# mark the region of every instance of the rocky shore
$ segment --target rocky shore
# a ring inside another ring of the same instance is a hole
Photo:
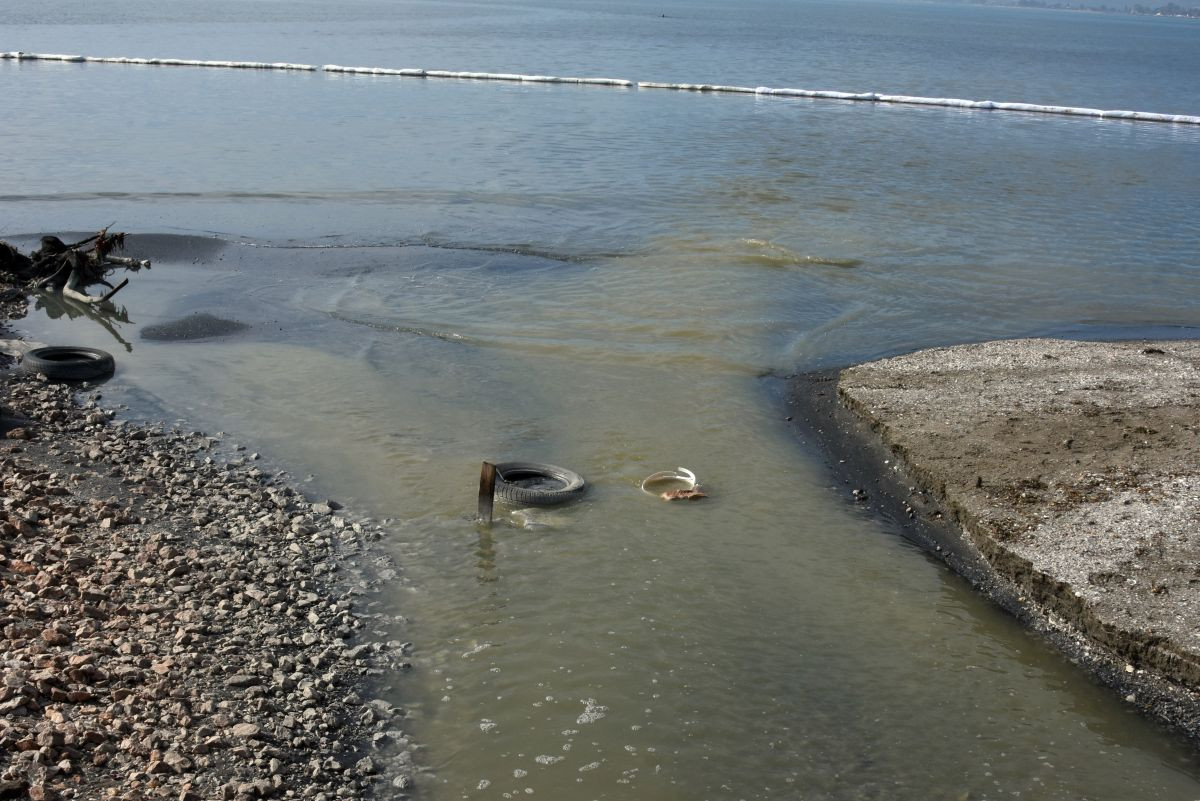
[[[260,469],[257,456],[204,435],[130,425],[104,407],[101,387],[70,387],[10,369],[0,371],[0,747],[0,799],[119,798],[123,799],[404,798],[414,783],[413,744],[405,734],[405,712],[382,698],[410,666],[399,623],[378,611],[366,576],[354,574],[354,564],[372,564],[388,576],[387,560],[371,549],[382,530],[330,502],[308,500],[283,478]],[[23,296],[0,296],[6,318],[23,314]]]
[[[795,380],[791,399],[806,430],[836,458],[854,501],[876,505],[907,532],[1117,690],[1126,702],[1200,739],[1200,340],[1108,343],[1031,339],[933,349]]]

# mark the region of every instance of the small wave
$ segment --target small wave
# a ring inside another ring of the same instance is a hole
[[[136,202],[158,202],[164,200],[290,200],[309,200],[346,199],[346,194],[334,195],[325,193],[268,191],[256,192],[198,192],[178,191],[172,192],[87,191],[83,192],[0,194],[0,202],[48,202],[101,200],[106,201],[120,200]],[[370,193],[355,193],[366,199],[374,199]]]
[[[747,260],[775,267],[829,266],[843,268],[855,268],[862,265],[862,259],[827,257],[798,253],[788,248],[765,240],[753,239],[745,239],[741,241],[747,249],[745,256]]]
[[[768,240],[753,238],[745,238],[738,240],[721,242],[686,240],[666,243],[671,247],[687,252],[708,253],[746,263],[779,268],[834,267],[849,269],[861,266],[864,262],[859,258],[825,256],[801,253]]]
[[[377,331],[404,334],[435,339],[460,344],[485,344],[470,337],[451,331],[446,331],[411,325],[384,323],[360,319],[335,311],[326,312],[330,318],[353,325],[363,326]]]
[[[432,248],[458,250],[466,250],[517,255],[566,263],[580,263],[618,258],[626,254],[612,252],[594,252],[570,253],[548,249],[529,244],[479,244],[451,243],[424,237],[413,243]]]
[[[417,247],[443,250],[506,254],[557,262],[576,264],[621,258],[629,254],[609,251],[564,252],[525,243],[498,244],[450,242],[426,236],[386,242],[337,242],[295,243],[245,242],[250,246],[259,248],[321,250],[354,249],[387,249]]]
[[[16,193],[0,194],[0,202],[23,202],[100,201],[160,202],[166,200],[199,200],[220,202],[245,200],[258,201],[282,201],[289,202],[334,201],[379,204],[445,202],[461,195],[457,192],[425,192],[387,189],[383,190],[359,190],[335,192],[317,191],[266,190],[254,191],[154,191],[140,192],[113,190],[45,193]],[[506,196],[477,195],[478,202],[494,202],[501,205],[511,204],[512,200]],[[529,198],[522,198],[517,202],[525,202]]]

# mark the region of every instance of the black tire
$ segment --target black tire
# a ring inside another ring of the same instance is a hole
[[[564,468],[547,464],[523,462],[504,462],[496,465],[495,496],[505,502],[520,506],[554,506],[576,499],[584,493],[587,485],[581,475]],[[526,482],[536,482],[542,486],[528,486]]]
[[[24,354],[21,363],[22,369],[26,372],[45,375],[49,379],[57,381],[74,381],[91,380],[111,375],[115,369],[115,361],[109,353],[99,349],[75,346],[51,346],[32,349]]]

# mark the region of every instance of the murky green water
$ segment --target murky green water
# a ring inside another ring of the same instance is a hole
[[[422,793],[427,798],[680,799],[1062,799],[1189,798],[1198,792],[1193,754],[978,597],[956,577],[849,501],[816,460],[793,440],[760,361],[776,296],[754,283],[779,280],[777,267],[729,279],[730,253],[691,249],[566,261],[520,254],[424,247],[295,249],[158,238],[141,245],[159,261],[126,290],[129,323],[108,321],[132,347],[125,352],[96,320],[31,317],[25,328],[35,337],[115,349],[121,368],[104,392],[138,411],[229,432],[292,469],[316,473],[311,489],[391,520],[386,545],[403,568],[401,578],[379,590],[411,623],[400,632],[416,642],[415,671],[393,681],[390,698],[410,710],[409,728],[426,747]],[[545,460],[581,471],[591,484],[586,499],[570,506],[515,514],[501,506],[490,532],[472,521],[479,462],[483,458]],[[195,309],[252,324],[249,330],[219,339],[165,342],[140,339],[138,330]],[[680,465],[694,469],[711,497],[697,503],[669,504],[639,491],[642,477]],[[832,266],[829,280],[856,280],[846,268]]]

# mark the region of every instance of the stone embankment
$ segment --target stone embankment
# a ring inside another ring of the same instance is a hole
[[[886,476],[900,509],[917,523],[936,517],[955,524],[936,546],[950,554],[970,550],[989,575],[978,582],[1116,688],[1128,702],[1171,721],[1195,737],[1200,735],[1200,514],[1200,341],[1104,343],[1032,339],[933,349],[849,368],[837,375],[836,403],[825,406],[825,415],[839,416],[837,437],[842,451],[884,445],[874,460],[875,476]],[[799,380],[796,398],[834,395],[828,382]],[[890,494],[864,485],[854,487],[855,498]]]
[[[128,799],[403,798],[413,782],[413,745],[405,735],[405,711],[375,696],[407,669],[410,644],[393,639],[396,622],[379,613],[363,582],[344,579],[346,560],[382,560],[368,550],[381,530],[347,514],[334,503],[312,503],[278,477],[261,471],[255,458],[204,436],[124,424],[100,406],[95,389],[82,392],[12,371],[0,373],[0,660],[0,799],[115,798]]]

